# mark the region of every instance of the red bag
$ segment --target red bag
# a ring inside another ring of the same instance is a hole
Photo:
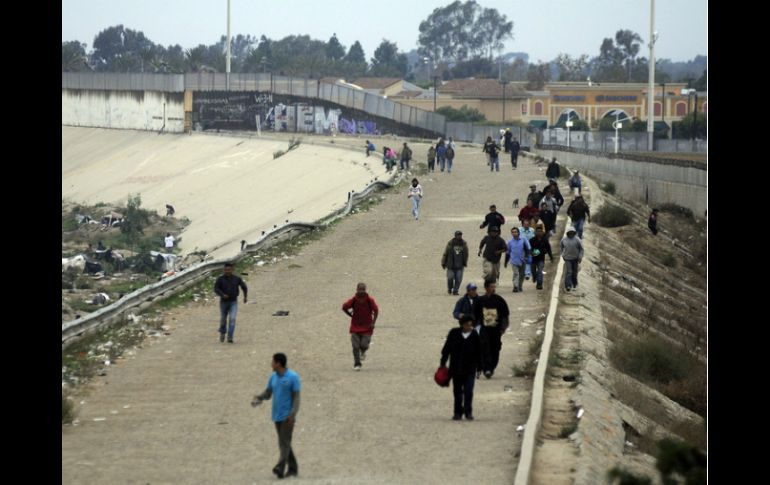
[[[434,379],[437,384],[442,387],[448,387],[451,379],[448,367],[442,367],[438,368],[434,376]]]

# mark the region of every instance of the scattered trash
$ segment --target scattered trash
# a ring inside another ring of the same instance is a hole
[[[580,408],[577,414],[577,419],[579,419],[583,416],[584,412],[584,409],[582,408]]]
[[[408,258],[408,256],[406,255],[402,255],[402,258]]]
[[[513,388],[511,385],[505,385],[504,387],[504,391],[507,392],[512,392]]]
[[[289,311],[279,310],[280,311],[276,311],[272,316],[288,316],[290,312]]]
[[[113,410],[109,412],[112,413],[110,414],[117,415],[118,413],[118,411],[117,410]]]
[[[628,441],[626,441],[625,444],[625,446],[632,448],[634,447],[634,444],[632,442]]]
[[[525,425],[519,425],[516,429],[517,432],[523,432],[525,429]]]
[[[111,363],[111,361],[109,360],[107,360],[103,363],[107,366],[109,366]]]
[[[106,418],[104,417],[96,417],[98,418],[93,418],[93,421],[97,421],[95,422],[102,421],[106,421]]]
[[[125,405],[124,404],[123,409],[128,409],[132,406],[128,405]]]
[[[264,266],[265,262],[263,261],[259,261],[255,264],[259,267]]]
[[[538,329],[536,332],[536,336],[537,334],[538,336],[542,334],[543,332],[543,330],[542,329]]]
[[[576,380],[576,376],[572,375],[565,375],[564,377],[563,375],[563,380],[567,382],[572,382]]]
[[[165,352],[166,354],[170,354],[173,352],[170,350],[166,350]]]

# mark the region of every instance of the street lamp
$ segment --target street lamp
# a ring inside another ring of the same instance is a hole
[[[506,85],[510,82],[500,79],[499,82],[502,86],[502,120],[504,124],[506,119],[505,114],[505,103],[506,99],[505,96]]]
[[[619,138],[618,131],[622,129],[622,125],[621,121],[629,120],[627,117],[620,121],[619,117],[620,111],[616,111],[616,120],[611,124],[615,130],[614,147],[614,153],[618,154],[618,142]]]
[[[686,94],[688,97],[688,115],[690,114],[691,100],[694,95],[695,101],[694,112],[694,116],[692,122],[692,139],[695,140],[697,133],[697,123],[698,95],[696,89],[682,89],[681,94],[684,95]]]
[[[571,112],[568,112],[567,116],[567,120],[565,123],[567,130],[567,147],[570,148],[571,140],[570,132],[570,128],[573,126],[573,122],[571,120]]]
[[[437,107],[437,98],[436,100],[437,92],[437,81],[438,77],[435,73],[435,69],[434,65],[429,57],[423,57],[422,60],[425,65],[430,67],[431,77],[433,78],[434,112],[436,111]]]

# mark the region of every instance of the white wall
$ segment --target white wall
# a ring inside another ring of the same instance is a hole
[[[164,102],[165,104],[165,127],[163,131],[181,133],[184,128],[184,112],[183,93],[168,93],[149,91],[98,91],[62,89],[62,125],[71,126],[160,131],[164,124]]]

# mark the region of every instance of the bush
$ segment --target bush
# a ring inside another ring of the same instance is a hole
[[[75,410],[73,402],[62,392],[62,424],[69,424],[74,420],[75,416]]]
[[[636,475],[617,466],[608,471],[608,483],[612,485],[650,485],[652,482],[650,478]]]
[[[124,218],[119,227],[122,235],[131,246],[137,242],[143,234],[143,229],[150,223],[150,212],[141,208],[141,198],[140,193],[133,197],[129,194]]]
[[[653,335],[647,335],[639,339],[626,339],[615,343],[611,349],[611,358],[620,370],[642,380],[652,381],[662,384],[668,384],[675,381],[682,381],[690,378],[697,373],[697,361],[686,352]]]
[[[485,121],[486,119],[484,114],[475,108],[470,108],[466,105],[464,105],[458,110],[448,106],[442,107],[437,109],[436,112],[445,116],[448,122],[476,122]]]
[[[694,221],[694,217],[693,213],[690,209],[671,203],[667,203],[659,206],[659,210],[663,212],[675,214],[679,215],[690,220]]]
[[[276,159],[285,154],[286,152],[282,150],[277,150],[279,151],[274,152],[273,157],[273,159]]]
[[[622,207],[604,204],[597,212],[593,218],[594,222],[598,223],[601,227],[618,227],[627,225],[632,222],[631,214]]]
[[[610,181],[605,184],[601,187],[603,191],[608,193],[612,195],[615,195],[616,191],[616,187],[614,183]]]
[[[677,261],[674,255],[670,252],[666,252],[663,257],[662,260],[662,264],[666,266],[671,268],[675,268],[677,265]]]

